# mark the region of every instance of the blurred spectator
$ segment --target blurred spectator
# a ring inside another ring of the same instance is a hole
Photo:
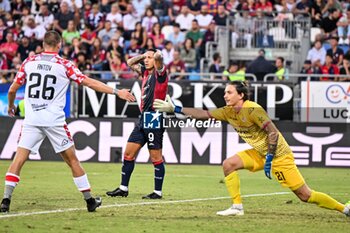
[[[239,6],[239,1],[237,0],[227,0],[224,4],[225,8],[227,11],[227,12],[230,16],[234,16],[235,15],[237,11],[237,7]]]
[[[100,11],[101,13],[105,15],[111,12],[111,3],[110,5],[109,0],[101,0],[99,5]]]
[[[54,15],[58,13],[60,8],[59,1],[57,0],[48,0],[48,9],[50,9],[50,10]]]
[[[98,31],[102,29],[104,24],[103,25],[104,16],[99,10],[99,5],[97,4],[93,4],[92,6],[92,10],[88,17],[88,23],[92,26],[93,30],[93,31],[97,33]]]
[[[300,0],[295,6],[293,10],[292,11],[296,19],[309,16],[311,6],[309,0]]]
[[[314,42],[314,46],[308,52],[307,58],[306,59],[311,61],[313,67],[320,67],[325,64],[326,51],[322,45],[322,41],[318,40]]]
[[[126,49],[125,60],[127,60],[133,57],[140,55],[142,52],[138,45],[137,44],[137,39],[135,38],[131,38],[130,42],[130,46]]]
[[[69,59],[70,61],[72,54],[72,50],[70,45],[66,44],[64,44],[61,49],[59,53],[59,54],[62,58]]]
[[[123,15],[127,14],[128,12],[127,13],[127,9],[129,2],[129,0],[121,0],[117,1],[117,2],[119,9],[120,13]]]
[[[213,58],[213,62],[210,66],[209,69],[209,73],[219,73],[221,74],[223,71],[222,67],[220,66],[221,62],[221,57],[219,53],[214,53]],[[224,78],[220,75],[220,76],[211,75],[210,78],[212,80],[218,79],[222,79]]]
[[[46,30],[51,30],[53,27],[54,19],[54,15],[50,12],[48,8],[48,4],[47,3],[43,3],[40,7],[40,11],[39,14],[36,15],[35,20],[36,24],[43,26]]]
[[[146,44],[144,47],[143,46],[142,53],[144,53],[150,49],[156,49],[154,42],[152,38],[148,37],[146,40]]]
[[[132,4],[136,12],[136,14],[139,20],[140,20],[143,15],[144,15],[146,10],[150,5],[151,4],[150,0],[132,0]]]
[[[340,74],[343,75],[347,75],[347,77],[340,77],[339,76],[338,81],[347,82],[345,81],[350,81],[350,56],[348,53],[346,56],[345,54],[343,61],[343,65],[340,70]]]
[[[92,5],[91,0],[90,2],[89,0],[85,2],[83,9],[83,20],[84,24],[88,21],[88,17],[92,11]]]
[[[91,57],[92,69],[95,70],[101,71],[106,69],[106,65],[108,64],[106,58],[106,51],[102,46],[102,42],[100,38],[96,38],[91,49]]]
[[[185,35],[184,33],[180,31],[180,25],[178,23],[174,23],[173,28],[173,32],[169,34],[168,38],[164,38],[167,40],[172,42],[175,48],[180,48],[185,40]]]
[[[84,53],[81,52],[77,54],[77,64],[76,64],[79,70],[83,71],[90,70],[91,70],[91,64],[88,62],[87,61],[86,57]]]
[[[23,7],[22,11],[22,15],[20,21],[24,23],[22,24],[26,24],[28,20],[28,19],[33,17],[33,15],[31,15],[30,10],[30,8],[26,6],[27,7]]]
[[[30,18],[29,18],[26,24],[27,25],[23,27],[24,35],[30,38],[31,38],[42,41],[46,32],[46,30],[43,26],[34,24],[36,23],[33,17],[32,17]]]
[[[252,40],[253,36],[252,35],[254,28],[254,24],[253,20],[249,17],[249,12],[247,8],[244,8],[243,14],[242,12],[243,17],[240,17],[234,21],[234,30],[232,33],[232,48],[236,48],[237,46],[237,41],[239,38],[243,38],[246,42],[246,46],[247,48],[251,48],[252,44]]]
[[[6,55],[7,61],[8,62],[8,66],[10,66],[13,58],[16,56],[17,50],[19,46],[14,40],[13,38],[13,34],[12,32],[8,32],[6,35],[6,42],[1,44],[0,47],[0,53]]]
[[[137,15],[136,11],[135,11],[133,6],[132,4],[128,4],[127,7],[127,15],[126,13],[123,17],[123,27],[125,31],[129,31],[131,35],[131,33],[134,29],[135,31],[135,26],[138,21],[140,20]]]
[[[6,55],[4,53],[0,52],[0,75],[2,76],[5,74],[1,72],[1,71],[9,69],[8,68],[8,63]]]
[[[337,24],[338,28],[337,29],[339,37],[339,44],[345,44],[349,45],[350,41],[350,7],[348,7],[346,11],[346,14],[343,14]],[[346,32],[346,36],[345,34]],[[345,37],[345,41],[344,39]]]
[[[325,66],[324,64],[321,68],[322,74],[328,74],[335,75],[339,74],[339,70],[338,66],[332,63],[332,56],[328,54],[326,55]],[[325,76],[324,76],[319,79],[322,81],[334,80],[337,78],[333,77],[332,78]]]
[[[22,14],[22,12],[23,8],[27,6],[24,1],[25,0],[15,0],[11,2],[11,7],[12,11],[11,13],[13,17],[14,20],[19,20],[21,18]]]
[[[186,0],[172,0],[173,15],[174,14],[176,17],[180,12],[181,8],[185,5],[186,5]]]
[[[312,63],[311,60],[306,60],[305,59],[304,64],[300,72],[302,74],[322,74],[322,72],[320,68],[318,67],[312,67]],[[299,77],[298,80],[299,84],[302,81],[307,81],[308,77],[306,76],[301,76],[303,77]],[[317,77],[310,77],[310,81],[319,81],[319,78]]]
[[[154,15],[154,11],[152,7],[148,7],[146,10],[146,12],[142,19],[142,27],[147,31],[145,32],[150,33],[152,30],[154,24],[157,23],[158,23],[158,18]]]
[[[168,24],[176,19],[174,17],[172,8],[169,3],[168,1],[160,0],[152,0],[151,3],[151,5],[154,10],[156,17],[157,15],[161,24],[161,25]]]
[[[224,5],[223,6],[222,4],[218,6],[218,11],[216,15],[214,16],[214,20],[216,23],[216,25],[221,26],[226,26],[227,20],[227,15]]]
[[[181,14],[178,15],[175,20],[180,26],[180,28],[182,31],[186,31],[190,30],[192,26],[192,22],[195,18],[195,16],[191,13],[189,13],[189,10],[187,6],[183,6],[181,9]]]
[[[202,0],[202,4],[206,4],[208,7],[208,13],[214,16],[217,14],[218,7],[221,1],[217,0],[213,0],[207,1],[209,0],[203,0],[205,1]]]
[[[129,79],[133,78],[133,74],[131,73],[132,74],[125,73],[129,71],[127,64],[122,60],[121,56],[117,54],[117,55],[113,57],[109,63],[110,70],[111,70],[115,77],[117,77],[123,79]]]
[[[198,22],[195,18],[192,22],[192,26],[191,30],[187,32],[186,37],[187,38],[191,38],[193,41],[195,45],[195,48],[196,50],[198,54],[203,40],[203,35],[201,31],[200,32]]]
[[[180,52],[177,48],[173,53],[173,57],[172,62],[170,62],[167,67],[167,68],[170,74],[177,73],[182,73],[182,75],[170,75],[171,79],[180,80],[184,78],[183,72],[184,74],[185,72],[185,65],[183,61],[182,61],[180,56]]]
[[[5,34],[7,27],[3,19],[0,17],[0,43],[5,40]]]
[[[187,2],[187,6],[189,10],[189,12],[193,15],[198,15],[200,13],[201,7],[202,5],[201,0],[188,0]]]
[[[286,68],[284,66],[284,58],[282,57],[277,57],[275,61],[276,70],[275,74],[279,81],[281,81],[287,79],[287,77],[285,77],[286,72]]]
[[[239,69],[239,64],[236,62],[231,62],[228,67],[223,73],[224,76],[223,77],[224,80],[237,81],[245,81],[245,73],[244,69]]]
[[[110,26],[114,29],[115,29],[122,26],[123,18],[122,14],[119,11],[118,3],[113,3],[111,7],[111,12],[107,14],[106,19],[106,21],[110,21],[112,25]]]
[[[85,29],[81,35],[81,42],[84,50],[87,52],[89,51],[91,46],[92,46],[94,42],[97,37],[97,36],[96,32],[93,31],[93,27],[90,24],[86,24],[85,27]]]
[[[321,27],[322,16],[325,10],[326,10],[325,5],[326,5],[324,1],[322,0],[314,0],[312,5],[311,8],[311,15],[312,27]]]
[[[191,72],[195,70],[197,66],[196,61],[196,52],[194,48],[194,43],[192,39],[191,38],[187,38],[184,43],[184,45],[182,49],[181,50],[181,58],[184,62],[185,64],[186,72]]]
[[[110,63],[115,56],[119,55],[121,58],[122,60],[124,57],[124,51],[122,47],[120,46],[119,41],[119,37],[118,35],[114,35],[112,38],[111,44],[107,49],[107,59],[109,62]]]
[[[72,48],[70,57],[72,58],[69,60],[74,60],[75,63],[77,60],[77,56],[81,51],[86,52],[83,48],[82,50],[82,45],[80,41],[80,38],[73,38],[72,40],[72,44],[71,46]]]
[[[166,41],[165,46],[162,50],[163,60],[163,62],[166,66],[173,61],[173,59],[174,55],[173,57],[174,50],[172,42],[168,41]]]
[[[18,48],[16,57],[17,55],[23,62],[29,55],[30,51],[34,51],[35,48],[33,44],[31,44],[29,38],[25,36],[23,37],[22,37]]]
[[[208,42],[213,42],[215,38],[215,32],[216,24],[214,20],[212,20],[212,21],[209,25],[208,29],[205,33],[203,37],[203,41],[201,45],[201,57],[204,57],[205,55],[205,47]]]
[[[252,17],[253,17],[257,14],[255,14],[256,9],[256,5],[255,0],[247,0],[242,2],[238,5],[237,10],[242,11],[248,11],[249,13],[248,15]]]
[[[212,22],[213,18],[213,16],[209,14],[208,10],[208,6],[206,5],[202,5],[200,14],[199,14],[194,18],[198,21],[198,25],[199,25],[201,31],[204,31],[208,29],[209,28],[209,24]]]
[[[7,12],[11,12],[11,8],[10,1],[8,0],[0,0],[0,16],[5,14]]]
[[[331,48],[327,50],[327,55],[328,55],[332,57],[332,63],[338,66],[341,66],[343,63],[343,57],[344,53],[342,49],[339,46],[338,48],[338,43],[339,37],[338,37],[335,35],[334,35],[329,38],[329,42],[331,46]]]
[[[329,13],[327,17],[323,18],[322,19],[321,24],[321,28],[325,37],[327,37],[332,34],[336,33],[337,27],[337,22],[339,21],[340,17],[340,11],[337,10],[333,8],[328,10]]]
[[[267,61],[265,58],[265,50],[260,48],[258,57],[249,64],[246,71],[247,74],[254,74],[256,77],[258,82],[259,81],[263,81],[264,77],[266,74],[275,73],[276,71],[276,67],[271,64],[271,62]]]
[[[55,15],[54,25],[54,29],[59,32],[62,33],[68,27],[68,23],[70,20],[74,20],[74,15],[71,11],[70,13],[67,2],[66,3],[65,1],[60,4],[60,8],[59,12]]]
[[[17,41],[23,37],[24,36],[24,32],[22,30],[22,22],[19,20],[17,20],[17,21],[14,26],[14,28],[13,26],[10,30],[13,34],[14,35],[14,39]]]
[[[161,28],[159,23],[155,23],[153,26],[152,31],[149,35],[148,33],[148,37],[152,38],[156,47],[156,48],[161,49],[165,46],[163,45],[165,37],[164,36],[161,32]]]
[[[337,0],[327,0],[326,3],[325,7],[324,8],[323,13],[327,12],[327,10],[332,9],[336,9],[341,12],[343,9],[339,1]]]
[[[258,0],[256,4],[256,6],[255,10],[261,10],[266,15],[272,15],[273,7],[271,2],[267,0]]]
[[[112,29],[112,25],[111,21],[107,20],[104,23],[104,28],[100,31],[98,33],[98,38],[100,38],[102,42],[102,47],[106,49],[111,44],[111,40],[115,33],[116,32]]]
[[[75,24],[73,20],[71,20],[68,22],[68,26],[67,29],[62,32],[62,37],[65,44],[72,44],[73,37],[74,38],[80,38],[80,34],[78,30],[76,28]]]

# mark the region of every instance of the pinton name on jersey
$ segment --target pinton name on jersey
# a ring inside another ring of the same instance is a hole
[[[38,64],[37,67],[38,70],[51,71],[52,66],[50,65],[42,64]]]

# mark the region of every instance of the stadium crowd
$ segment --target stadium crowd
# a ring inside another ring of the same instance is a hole
[[[149,48],[161,49],[168,71],[181,73],[188,72],[199,72],[199,59],[205,56],[205,43],[214,40],[216,26],[225,26],[227,17],[232,16],[242,21],[242,25],[247,22],[244,18],[266,17],[282,20],[311,16],[312,26],[321,28],[321,34],[317,37],[306,59],[301,73],[316,74],[349,74],[350,54],[342,49],[349,45],[350,35],[350,1],[326,0],[188,0],[63,0],[0,0],[0,70],[17,69],[27,56],[43,51],[42,42],[45,32],[49,30],[55,30],[62,35],[64,42],[60,55],[64,58],[74,61],[80,70],[103,71],[111,71],[125,79],[133,78],[126,64],[126,60],[144,52]],[[215,54],[208,72],[219,73],[224,73],[224,76],[211,76],[212,79],[221,79],[240,80],[245,71],[253,68],[240,61],[232,61],[228,67],[221,67],[220,60],[220,54]],[[284,58],[280,57],[276,59],[273,71],[279,79],[284,79],[286,69]],[[12,82],[13,76],[2,73],[0,83]],[[111,79],[114,75],[106,73],[101,75],[101,79]],[[330,44],[330,48],[326,50],[323,45],[324,41]],[[177,79],[184,79],[184,74],[171,77]],[[232,33],[232,39],[240,35]],[[346,81],[346,78],[339,78],[338,81]],[[244,35],[244,39],[249,40],[249,36]],[[259,52],[258,58],[265,53]],[[326,76],[320,80],[329,80]]]

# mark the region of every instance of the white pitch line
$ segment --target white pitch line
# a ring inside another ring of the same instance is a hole
[[[136,206],[153,205],[174,204],[179,203],[196,202],[205,201],[218,200],[232,198],[230,197],[214,197],[212,198],[204,198],[190,199],[184,200],[162,201],[157,201],[145,202],[129,203],[119,204],[105,205],[98,208],[112,208],[117,207]],[[61,213],[86,210],[86,208],[69,208],[67,209],[61,209],[45,211],[31,212],[26,212],[10,214],[6,214],[0,215],[0,219],[15,217],[29,216],[36,215],[42,215],[46,214]],[[242,195],[242,197],[261,197],[279,195],[283,195],[290,194],[290,192],[274,192],[274,193],[252,194]]]

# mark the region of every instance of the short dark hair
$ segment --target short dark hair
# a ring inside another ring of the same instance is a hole
[[[46,32],[44,36],[44,41],[43,39],[44,44],[45,44],[51,47],[55,47],[56,46],[60,43],[61,43],[62,38],[61,37],[59,33],[53,30]]]
[[[215,62],[220,56],[220,55],[217,51],[215,54],[214,52],[213,59]]]
[[[244,94],[243,99],[244,101],[249,100],[249,93],[248,84],[244,81],[232,81],[227,85],[234,85],[238,94],[242,94],[242,93]]]
[[[284,58],[282,57],[277,57],[277,59],[279,59],[283,64],[284,62]]]
[[[149,49],[147,49],[147,52],[150,52],[148,51],[153,52],[156,53],[157,51],[157,49],[151,48]]]

